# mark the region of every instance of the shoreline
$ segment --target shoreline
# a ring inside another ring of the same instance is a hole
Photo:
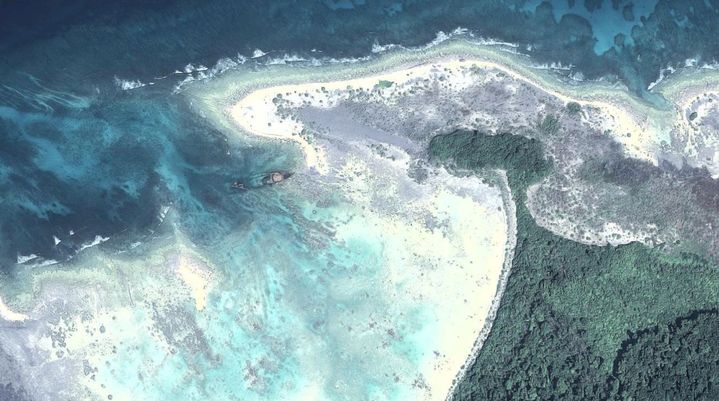
[[[6,321],[11,322],[22,322],[28,320],[29,316],[26,314],[14,311],[7,305],[0,296],[0,318]]]
[[[495,171],[503,187],[501,191],[504,205],[507,211],[507,231],[508,235],[505,253],[505,257],[498,282],[496,292],[494,296],[487,316],[470,352],[460,370],[455,376],[445,398],[445,401],[451,401],[453,395],[459,382],[463,380],[467,372],[476,359],[490,333],[506,287],[512,267],[517,238],[517,232],[516,207],[511,189],[507,179],[506,172],[500,170]]]
[[[398,50],[379,55],[369,61],[315,67],[273,66],[254,71],[233,71],[214,80],[193,85],[188,93],[192,106],[213,124],[233,135],[240,131],[239,139],[293,141],[298,143],[305,155],[314,154],[314,158],[304,158],[307,165],[320,173],[326,173],[322,150],[305,138],[270,121],[273,128],[264,135],[256,135],[257,130],[238,122],[232,110],[246,100],[251,105],[275,106],[270,99],[277,88],[291,88],[292,92],[313,91],[322,86],[334,85],[338,91],[348,84],[372,89],[378,80],[389,78],[398,82],[424,76],[426,71],[435,68],[469,68],[476,66],[501,72],[566,101],[576,101],[589,107],[605,107],[606,113],[615,116],[617,126],[638,133],[625,140],[626,146],[636,146],[637,156],[651,158],[654,147],[664,139],[662,135],[651,136],[653,132],[666,135],[668,129],[682,122],[674,115],[681,115],[679,106],[703,90],[719,91],[719,71],[701,71],[701,84],[685,79],[687,74],[677,73],[657,84],[652,92],[662,94],[675,103],[670,110],[660,109],[629,93],[621,85],[609,85],[600,82],[578,83],[564,82],[550,71],[536,69],[527,64],[528,58],[490,46],[473,44],[463,40],[453,40],[422,50]],[[117,262],[97,249],[80,259],[83,266],[76,270],[55,269],[49,270],[28,269],[22,273],[22,289],[0,287],[5,290],[0,298],[0,320],[5,320],[9,326],[31,327],[44,310],[43,300],[55,284],[80,285],[89,292],[104,290],[103,285],[129,280],[138,281],[148,272],[140,268],[146,261]],[[204,311],[208,303],[208,295],[218,278],[211,269],[203,270],[204,257],[187,249],[185,241],[157,240],[150,255],[156,265],[160,266],[166,249],[177,255],[179,262],[170,269],[161,271],[172,287],[167,291],[191,302],[196,312]],[[450,400],[456,386],[463,378],[489,335],[510,274],[516,243],[516,209],[504,172],[498,171],[507,227],[504,256],[491,304],[462,368],[457,371],[445,398]],[[130,286],[126,291],[106,290],[115,297],[107,303],[124,311],[135,307]],[[268,120],[253,123],[259,127]],[[476,321],[471,321],[462,327],[474,325]],[[414,70],[412,78],[405,74]]]

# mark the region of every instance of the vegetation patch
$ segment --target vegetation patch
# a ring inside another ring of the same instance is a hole
[[[380,80],[375,86],[375,88],[379,89],[383,89],[388,88],[394,85],[394,83],[393,81],[385,80]]]
[[[576,115],[580,113],[581,111],[581,106],[579,103],[575,102],[569,102],[566,107],[566,110],[569,115]]]
[[[560,130],[560,125],[559,118],[555,115],[550,114],[541,119],[537,125],[538,131],[546,135],[550,136],[555,134]]]

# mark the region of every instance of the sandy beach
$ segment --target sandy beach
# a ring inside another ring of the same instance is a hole
[[[657,163],[655,154],[661,139],[655,135],[667,127],[660,127],[646,114],[635,113],[619,104],[613,103],[613,99],[603,99],[592,94],[585,96],[562,92],[539,79],[527,76],[507,65],[481,59],[467,59],[459,55],[444,57],[438,60],[428,60],[423,64],[386,73],[345,80],[322,82],[313,82],[290,85],[272,86],[251,91],[230,107],[229,113],[236,124],[243,130],[252,134],[277,139],[296,141],[305,153],[307,166],[321,172],[327,170],[321,150],[311,144],[300,135],[305,126],[300,121],[282,118],[278,114],[276,101],[278,97],[294,106],[331,108],[341,100],[346,99],[348,89],[370,91],[378,87],[381,82],[403,85],[411,81],[419,82],[432,78],[433,71],[448,71],[458,87],[473,83],[462,76],[462,72],[474,68],[479,68],[489,71],[500,71],[516,81],[527,83],[566,103],[575,102],[584,107],[592,107],[598,109],[606,118],[603,123],[604,127],[617,141],[623,145],[630,156]]]
[[[17,322],[21,322],[30,318],[25,314],[16,312],[10,309],[5,303],[1,297],[0,300],[0,318],[1,318],[7,321]]]
[[[488,76],[501,76],[509,85],[526,84],[563,103],[577,102],[583,109],[591,109],[595,119],[591,123],[621,144],[626,155],[657,164],[662,143],[667,141],[674,122],[671,113],[661,110],[628,94],[625,88],[598,83],[567,85],[549,73],[525,65],[519,56],[493,48],[475,46],[459,41],[421,52],[397,55],[391,54],[370,62],[346,66],[325,66],[292,70],[282,67],[262,72],[235,76],[231,73],[211,84],[215,88],[190,96],[200,102],[203,115],[213,115],[212,121],[222,127],[256,137],[296,142],[302,149],[308,169],[324,175],[333,174],[345,167],[338,166],[328,144],[308,133],[315,129],[289,111],[299,109],[332,110],[360,93],[369,101],[389,104],[440,78],[443,87],[459,90],[473,85],[477,71]],[[444,350],[443,356],[423,367],[425,381],[434,392],[427,400],[443,399],[450,394],[453,384],[464,374],[459,366],[467,366],[477,353],[489,332],[508,275],[514,245],[513,208],[511,202],[505,209],[508,214],[504,229],[495,231],[495,242],[502,242],[502,252],[491,257],[492,272],[489,276],[492,291],[472,292],[474,315],[454,324],[453,330],[436,334],[437,347]],[[622,228],[605,229],[607,238]],[[464,247],[473,247],[471,239],[463,239]],[[337,137],[353,137],[345,133]]]

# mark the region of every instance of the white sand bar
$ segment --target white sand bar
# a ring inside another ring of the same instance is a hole
[[[25,314],[14,311],[8,307],[5,303],[1,297],[0,299],[0,318],[1,318],[7,321],[19,322],[27,320],[29,317]]]

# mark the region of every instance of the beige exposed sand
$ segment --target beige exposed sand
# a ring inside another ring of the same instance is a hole
[[[388,292],[397,291],[397,299],[417,298],[435,303],[439,330],[430,334],[438,355],[425,358],[419,363],[424,382],[429,391],[414,399],[440,400],[446,397],[456,379],[463,374],[461,366],[472,360],[487,335],[508,273],[515,241],[514,211],[505,188],[503,207],[468,196],[462,191],[480,185],[479,178],[461,179],[442,171],[431,184],[433,191],[413,207],[441,220],[447,230],[428,227],[418,218],[367,213],[367,219],[350,220],[336,227],[338,238],[380,238],[389,245],[383,255],[387,263],[386,280]],[[388,72],[373,72],[361,77],[329,75],[328,83],[318,74],[307,70],[310,83],[274,85],[271,80],[264,83],[253,82],[248,88],[234,88],[242,94],[219,111],[249,134],[274,139],[295,141],[302,147],[308,167],[325,174],[337,172],[351,178],[343,189],[353,196],[354,206],[370,209],[374,200],[367,194],[375,173],[365,160],[348,157],[342,165],[331,165],[321,145],[302,135],[303,123],[279,117],[273,98],[282,93],[284,99],[296,105],[306,102],[316,107],[330,107],[343,97],[348,88],[373,89],[382,79],[399,85],[415,79],[431,79],[433,69],[448,70],[455,85],[469,85],[461,71],[473,68],[502,72],[513,80],[528,83],[566,102],[575,101],[585,107],[597,107],[606,118],[603,123],[632,156],[655,162],[655,151],[664,137],[670,120],[655,118],[659,112],[634,101],[619,88],[598,89],[592,86],[563,87],[520,64],[513,64],[514,57],[452,44],[429,53],[426,59],[408,57],[386,67]],[[208,296],[213,285],[213,271],[202,258],[183,248],[174,263],[166,266],[161,262],[167,254],[177,255],[178,244],[155,252],[154,270],[147,270],[145,261],[139,262],[134,281],[118,280],[128,287],[114,286],[118,271],[133,272],[130,267],[108,262],[105,273],[87,272],[87,283],[105,283],[112,287],[117,299],[111,302],[104,298],[106,292],[98,290],[96,297],[83,298],[82,305],[94,314],[90,321],[78,315],[53,327],[67,334],[64,351],[89,361],[104,373],[117,344],[145,341],[143,337],[151,328],[151,315],[136,305],[162,304],[166,299],[194,302],[195,309],[209,316]],[[323,397],[320,377],[294,393],[296,399],[317,400]],[[679,85],[673,93],[666,80],[655,87],[686,101],[702,90]],[[12,310],[0,297],[0,317],[6,321],[21,322],[30,319],[28,315]],[[49,335],[37,339],[37,346],[48,353],[50,362],[61,359]],[[109,390],[97,380],[86,378],[83,383],[99,397],[106,397]],[[424,272],[421,279],[417,278],[417,264],[435,259],[445,262],[436,269]],[[153,332],[159,356],[169,355],[171,347],[159,332]],[[73,285],[78,281],[77,273],[56,273],[49,281],[58,281],[57,276],[66,276]],[[115,400],[134,400],[128,388],[126,394],[113,392]],[[168,275],[160,280],[141,280],[149,272]],[[400,192],[387,184],[386,193]],[[401,159],[393,169],[404,169]],[[608,226],[605,230],[618,231],[619,227]],[[440,185],[453,186],[448,190]],[[33,309],[33,320],[38,309]]]
[[[443,400],[468,357],[478,350],[488,318],[494,315],[494,299],[503,288],[502,281],[505,277],[508,247],[513,248],[515,233],[513,208],[509,205],[502,206],[501,189],[487,187],[478,177],[460,178],[438,169],[424,186],[405,179],[381,180],[376,175],[386,171],[403,172],[407,161],[401,157],[386,162],[379,171],[371,158],[351,154],[340,165],[332,167],[342,181],[339,189],[350,198],[350,204],[363,211],[363,217],[340,218],[343,223],[335,226],[337,240],[345,244],[370,241],[382,244],[382,263],[384,267],[381,293],[386,297],[401,302],[430,305],[433,313],[423,319],[430,329],[420,335],[423,349],[426,353],[419,364],[422,387],[415,390],[411,399],[424,400]],[[373,209],[378,197],[388,197],[403,205],[401,213]],[[406,200],[401,189],[408,185],[427,191],[426,195]],[[335,287],[337,298],[352,292],[352,287]],[[426,226],[425,215],[441,223],[438,227]],[[486,197],[478,199],[471,194],[484,193]]]
[[[436,347],[441,352],[437,358],[427,359],[422,368],[425,383],[430,390],[426,395],[426,400],[441,400],[447,396],[457,378],[463,374],[461,367],[478,351],[490,325],[498,304],[495,298],[501,291],[505,277],[501,273],[507,256],[505,246],[513,246],[514,232],[509,232],[508,221],[489,224],[491,214],[481,211],[482,205],[467,204],[468,199],[449,199],[455,195],[438,193],[432,208],[436,214],[451,214],[453,210],[475,210],[474,219],[463,219],[464,228],[456,227],[456,241],[450,241],[432,232],[427,232],[388,220],[381,221],[382,231],[369,234],[402,239],[405,245],[416,243],[434,244],[426,251],[434,255],[444,255],[443,260],[456,260],[456,247],[464,249],[468,257],[464,261],[481,260],[484,269],[475,272],[481,276],[470,278],[465,274],[454,275],[439,268],[440,277],[428,277],[423,281],[415,281],[411,289],[417,298],[430,297],[433,292],[448,292],[443,305],[438,305],[437,310],[447,314],[460,310],[473,310],[472,314],[444,323],[444,329],[435,334]],[[431,60],[403,69],[356,78],[326,82],[316,82],[264,87],[248,92],[228,110],[231,117],[241,129],[253,135],[297,142],[305,153],[307,166],[325,174],[330,168],[322,148],[303,136],[304,123],[280,115],[277,105],[279,99],[292,107],[309,106],[329,108],[345,98],[350,89],[372,90],[382,81],[389,81],[396,85],[431,79],[434,71],[448,71],[456,89],[473,83],[462,73],[472,68],[503,72],[512,80],[528,83],[565,102],[576,102],[585,107],[595,107],[607,116],[606,126],[631,155],[654,162],[653,152],[656,141],[651,136],[647,117],[640,118],[608,100],[581,97],[567,94],[500,63],[479,59],[464,59],[460,57],[445,56],[438,60]],[[411,270],[402,257],[395,258],[388,254],[391,279],[402,281],[402,275]],[[362,161],[349,159],[340,169],[358,170],[362,168]],[[453,276],[478,283],[473,287],[451,280]],[[462,297],[472,306],[466,309],[453,302]],[[357,190],[355,201],[362,204],[365,191]],[[487,227],[487,223],[495,229],[476,232],[469,227]],[[363,176],[365,171],[348,171],[346,175]],[[468,265],[460,267],[471,271],[473,266]],[[478,235],[485,238],[481,243],[477,242]],[[459,288],[461,293],[454,293],[451,288]],[[361,185],[360,179],[353,185]],[[415,287],[420,284],[429,288]],[[422,249],[414,244],[413,249]],[[484,326],[484,336],[480,335]]]
[[[400,86],[414,80],[432,79],[433,71],[448,71],[455,89],[471,85],[472,81],[462,72],[479,68],[488,72],[501,71],[511,79],[532,85],[565,102],[576,102],[583,106],[599,109],[606,118],[604,125],[625,148],[629,155],[654,162],[656,139],[651,136],[656,129],[650,126],[648,116],[639,117],[621,106],[607,100],[590,96],[585,97],[564,93],[540,80],[524,75],[505,64],[479,59],[464,59],[458,56],[446,56],[438,60],[432,60],[404,69],[345,80],[305,83],[260,88],[247,94],[231,107],[229,114],[240,127],[251,134],[271,138],[296,141],[305,153],[308,167],[327,173],[329,167],[321,147],[311,143],[301,135],[304,128],[302,121],[280,117],[276,103],[279,98],[293,107],[306,106],[329,108],[345,98],[349,89],[372,90],[383,80]],[[467,362],[467,356],[477,352],[483,338],[477,344],[486,317],[490,326],[493,314],[491,310],[505,256],[505,244],[513,243],[507,239],[516,235],[507,231],[507,224],[492,224],[496,227],[484,246],[477,243],[477,236],[488,234],[475,232],[467,227],[457,229],[459,246],[456,241],[447,242],[441,238],[422,237],[436,235],[385,220],[382,225],[382,232],[370,234],[404,238],[404,242],[420,242],[433,245],[427,252],[438,255],[444,255],[443,260],[453,260],[453,253],[448,250],[458,246],[473,257],[463,260],[482,260],[486,270],[479,271],[490,284],[492,291],[481,285],[472,288],[453,281],[450,275],[427,277],[423,285],[436,286],[432,291],[445,291],[453,287],[461,288],[464,293],[447,297],[446,304],[437,309],[449,313],[462,308],[452,303],[452,299],[464,296],[476,313],[448,323],[452,327],[436,333],[436,345],[443,356],[427,362],[423,369],[425,381],[433,393],[426,399],[443,399],[461,372],[460,366]],[[489,214],[477,209],[473,219],[465,220],[464,224],[481,227],[487,224]],[[390,260],[391,274],[396,275],[409,271],[400,260]],[[477,206],[466,204],[469,200],[456,199],[447,203],[460,210],[474,210]],[[358,169],[363,162],[350,159],[341,169]],[[418,297],[428,296],[431,290],[412,287]],[[438,204],[433,206],[435,213],[452,213]],[[361,204],[364,191],[353,191],[360,197],[355,200]],[[363,171],[349,171],[347,175],[362,176]],[[437,202],[450,194],[438,194]],[[464,275],[456,275],[465,280],[469,279]],[[468,264],[461,269],[472,269]],[[480,280],[476,277],[469,280]]]
[[[30,318],[25,314],[16,312],[10,309],[5,303],[1,297],[0,299],[0,317],[6,321],[10,321],[21,322]]]
[[[205,308],[210,284],[210,273],[202,267],[203,263],[192,256],[183,254],[180,257],[177,267],[177,273],[185,284],[190,290],[195,302],[196,310],[201,311]]]

